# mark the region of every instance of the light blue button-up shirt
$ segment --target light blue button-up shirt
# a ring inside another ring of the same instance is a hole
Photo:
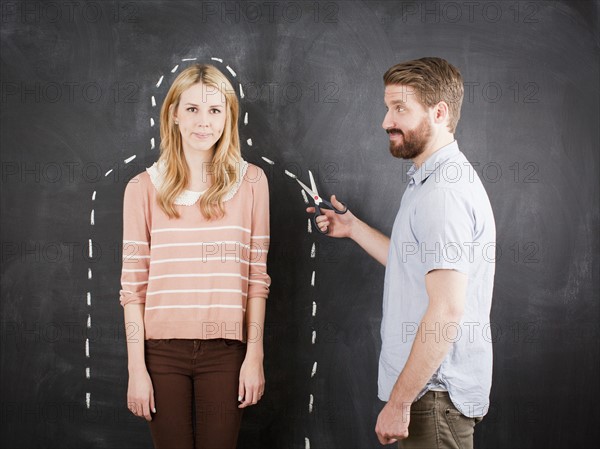
[[[492,372],[492,347],[489,315],[491,306],[496,254],[496,235],[494,218],[489,199],[479,177],[458,146],[457,142],[453,141],[430,156],[418,169],[413,165],[408,173],[410,180],[403,196],[393,227],[385,275],[382,323],[381,327],[382,347],[379,364],[379,398],[388,402],[393,387],[408,358],[414,339],[445,338],[452,342],[451,349],[438,369],[416,399],[432,388],[447,390],[453,403],[461,413],[469,417],[484,416],[488,411]],[[425,285],[425,275],[433,269],[453,269],[468,275],[468,281],[464,313],[460,323],[452,323],[443,327],[438,323],[425,323],[424,332],[418,332],[419,325],[429,303]]]

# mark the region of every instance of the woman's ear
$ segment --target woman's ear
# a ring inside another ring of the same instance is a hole
[[[176,125],[177,123],[178,125],[177,113],[174,103],[169,106],[169,114],[173,119]]]

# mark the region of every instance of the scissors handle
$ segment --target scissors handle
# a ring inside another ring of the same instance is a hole
[[[315,205],[315,212],[313,218],[313,222],[318,232],[325,235],[329,233],[329,228],[325,229],[327,230],[322,232],[316,220],[318,216],[322,215],[321,208],[333,210],[337,214],[345,214],[348,210],[347,206],[344,203],[344,210],[339,210],[329,202],[325,200],[322,200],[322,204],[319,205]]]
[[[322,208],[333,210],[336,214],[345,214],[348,210],[347,206],[343,203],[341,204],[345,207],[341,210],[337,209],[333,204],[326,200],[322,199],[321,198],[321,203],[323,203],[319,206]]]

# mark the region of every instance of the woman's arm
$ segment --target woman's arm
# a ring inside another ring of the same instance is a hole
[[[264,355],[263,344],[266,301],[268,296],[271,279],[267,272],[267,258],[270,239],[269,212],[269,189],[265,173],[260,168],[252,166],[252,170],[257,170],[252,178],[253,200],[251,238],[251,255],[248,286],[248,300],[246,306],[246,319],[247,349],[245,358],[240,371],[239,391],[240,409],[255,404],[260,400],[264,391],[265,382],[263,364]]]
[[[264,391],[265,382],[263,364],[264,355],[263,344],[265,311],[266,309],[266,298],[249,298],[246,311],[247,328],[247,350],[245,358],[240,371],[239,394],[239,400],[244,400],[238,407],[243,408],[256,404],[261,398]]]
[[[123,211],[123,262],[121,280],[120,302],[124,309],[124,318],[128,360],[129,380],[127,396],[127,405],[131,412],[140,417],[151,420],[150,410],[155,411],[153,392],[151,380],[146,368],[144,354],[145,331],[144,326],[144,315],[150,256],[150,236],[149,223],[150,211],[147,199],[147,194],[142,178],[138,175],[130,181],[125,189]]]
[[[125,330],[127,341],[128,365],[129,379],[127,397],[128,408],[137,416],[142,417],[149,421],[152,419],[150,411],[156,413],[152,383],[146,367],[144,353],[144,312],[145,304],[135,303],[129,303],[124,306]]]

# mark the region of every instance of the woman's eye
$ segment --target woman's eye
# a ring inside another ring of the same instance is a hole
[[[221,110],[216,108],[214,108],[210,110],[212,111],[210,112],[215,113],[221,113]]]
[[[194,107],[190,107],[186,109],[190,112],[195,112],[196,108]]]

